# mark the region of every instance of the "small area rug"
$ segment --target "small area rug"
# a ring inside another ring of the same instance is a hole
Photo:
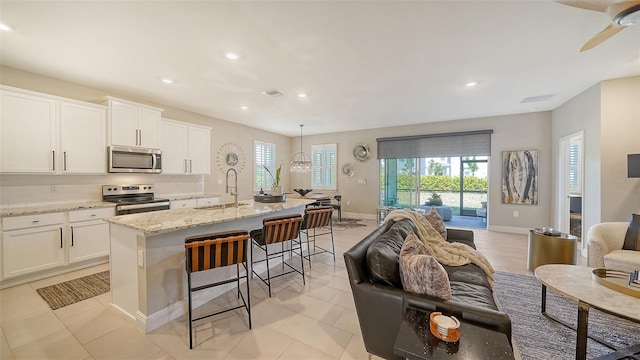
[[[110,275],[109,271],[105,271],[53,285],[37,289],[37,293],[48,303],[52,310],[55,310],[77,302],[81,301],[106,293],[110,291]]]
[[[496,272],[494,286],[500,309],[508,314],[512,322],[512,339],[522,356],[522,360],[537,359],[575,359],[576,332],[547,318],[540,313],[541,299],[541,286],[536,277],[503,272]],[[625,320],[590,308],[588,319],[588,327],[589,333],[604,339],[613,344],[622,348],[632,346],[640,343],[640,324]],[[577,303],[561,296],[548,289],[547,294],[547,313],[555,318],[560,319],[575,326],[577,321]],[[607,354],[613,351],[589,338],[587,345],[587,359]]]
[[[352,219],[342,218],[342,221],[334,221],[332,225],[334,230],[340,230],[340,231],[349,229],[354,228],[366,226],[366,225],[358,223],[362,219]]]

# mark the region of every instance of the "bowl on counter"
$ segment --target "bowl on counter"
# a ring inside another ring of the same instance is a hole
[[[304,196],[309,193],[313,191],[312,189],[295,189],[293,190],[301,196]]]

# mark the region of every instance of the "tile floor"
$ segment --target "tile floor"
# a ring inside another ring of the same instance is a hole
[[[110,295],[106,294],[52,311],[36,292],[38,288],[109,269],[107,264],[10,288],[0,290],[0,359],[15,359],[281,359],[368,359],[363,345],[343,259],[341,254],[373,230],[378,225],[372,220],[363,222],[368,226],[335,232],[336,246],[336,262],[327,254],[312,257],[312,268],[307,271],[307,284],[303,287],[300,275],[293,274],[277,278],[273,283],[273,298],[268,298],[265,285],[257,281],[252,282],[252,307],[253,329],[249,331],[246,313],[239,310],[196,322],[195,349],[189,350],[187,323],[180,318],[149,334],[144,334],[137,329],[133,320],[110,307]],[[477,247],[491,262],[497,270],[532,275],[526,268],[527,236],[474,229]],[[236,301],[235,296],[229,294],[202,306],[204,310]]]

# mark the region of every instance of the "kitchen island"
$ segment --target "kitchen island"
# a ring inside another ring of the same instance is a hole
[[[110,224],[110,236],[111,302],[113,306],[135,319],[139,328],[148,333],[185,313],[187,308],[186,301],[187,286],[184,253],[184,241],[186,237],[208,233],[232,230],[244,230],[248,231],[262,227],[262,220],[266,217],[293,214],[303,214],[305,206],[314,200],[289,199],[285,202],[273,203],[262,203],[250,201],[241,201],[238,207],[231,205],[216,205],[202,208],[166,210],[118,216],[106,219]],[[194,295],[194,307],[208,302],[235,285],[229,284],[227,288],[223,287],[202,291]],[[212,276],[224,279],[235,273],[235,269],[224,268],[193,274],[194,285],[198,285],[204,275],[210,282]]]

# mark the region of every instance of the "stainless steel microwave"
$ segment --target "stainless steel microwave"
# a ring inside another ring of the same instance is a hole
[[[109,146],[108,151],[109,173],[162,173],[162,153],[160,149],[156,149],[122,146]]]

